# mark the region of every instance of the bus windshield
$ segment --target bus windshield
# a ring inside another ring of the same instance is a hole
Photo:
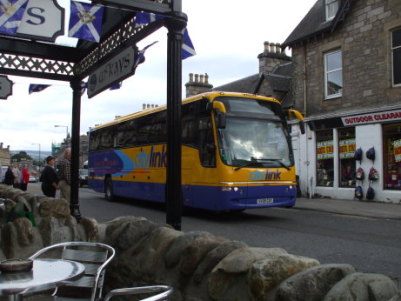
[[[261,167],[288,167],[293,165],[292,158],[287,138],[288,134],[283,124],[280,120],[227,117],[225,129],[219,129],[219,146],[221,158],[225,164],[241,168],[246,166]]]

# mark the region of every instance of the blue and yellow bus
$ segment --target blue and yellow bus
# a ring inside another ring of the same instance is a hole
[[[216,211],[237,211],[254,208],[273,207],[291,207],[296,203],[296,176],[290,136],[286,119],[288,113],[302,121],[302,116],[298,111],[292,110],[284,112],[279,101],[275,99],[251,94],[220,92],[211,92],[197,95],[184,100],[181,107],[182,123],[182,187],[183,205]],[[118,197],[122,197],[159,202],[165,202],[167,132],[166,125],[166,106],[148,109],[119,118],[109,123],[98,126],[90,131],[89,146],[89,186],[98,192],[105,193],[105,197],[111,201]]]

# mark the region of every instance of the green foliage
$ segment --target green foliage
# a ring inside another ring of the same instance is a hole
[[[11,161],[13,162],[17,162],[32,161],[32,157],[29,155],[24,151],[21,151],[17,154],[13,154],[15,155],[11,156]]]

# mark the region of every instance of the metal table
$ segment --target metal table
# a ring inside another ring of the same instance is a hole
[[[64,281],[77,279],[83,275],[85,268],[83,264],[77,262],[59,259],[35,259],[33,262],[33,267],[31,271],[27,272],[4,273],[0,273],[0,296],[10,296],[11,300],[18,301],[22,300],[22,294],[50,289],[62,285]]]

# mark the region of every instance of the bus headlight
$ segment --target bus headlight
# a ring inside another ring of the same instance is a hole
[[[235,192],[239,191],[239,188],[237,187],[232,187],[226,186],[228,187],[221,187],[221,191],[226,192],[234,191]]]

